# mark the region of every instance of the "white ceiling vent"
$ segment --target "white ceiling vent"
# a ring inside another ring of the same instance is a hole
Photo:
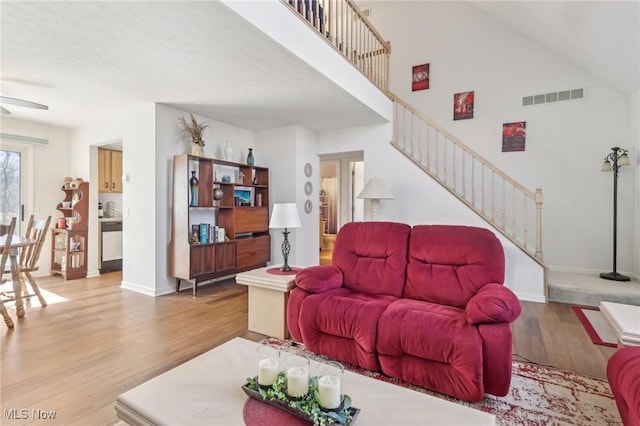
[[[585,96],[586,88],[577,88],[579,89],[574,89],[535,95],[522,97],[522,106],[528,106],[573,100],[583,99]]]

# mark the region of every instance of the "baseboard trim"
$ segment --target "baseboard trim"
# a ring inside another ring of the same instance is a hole
[[[133,291],[149,296],[156,297],[156,290],[148,287],[145,287],[137,284],[125,281],[121,281],[121,283],[120,287],[124,289]]]
[[[532,302],[541,303],[547,303],[547,301],[544,295],[525,293],[519,292],[515,293],[519,300]]]

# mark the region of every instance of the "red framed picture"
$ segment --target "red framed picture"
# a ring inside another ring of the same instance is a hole
[[[503,126],[502,151],[503,152],[525,151],[526,127],[526,122],[522,121],[523,122],[504,123]]]
[[[412,91],[417,91],[427,89],[429,89],[429,70],[430,64],[424,64],[422,65],[413,66],[412,71]]]
[[[474,108],[474,91],[465,92],[454,94],[453,117],[454,120],[470,119],[473,118]]]

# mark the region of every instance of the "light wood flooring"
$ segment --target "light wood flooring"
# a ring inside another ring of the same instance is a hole
[[[247,289],[231,280],[199,288],[199,297],[194,299],[190,290],[154,298],[119,288],[121,273],[111,273],[95,278],[65,281],[58,277],[39,277],[40,288],[66,299],[43,308],[36,306],[28,307],[26,317],[17,321],[14,329],[10,330],[0,323],[1,363],[0,400],[3,425],[40,423],[50,425],[111,425],[117,421],[113,405],[119,394],[236,336],[258,341],[265,336],[247,331]],[[604,378],[607,359],[616,350],[592,344],[568,305],[556,303],[542,304],[523,302],[523,315],[513,324],[515,359],[525,359],[594,377]],[[54,420],[35,420],[32,410],[55,411]],[[26,410],[28,418],[17,421],[7,419],[7,410]],[[15,319],[15,311],[10,308],[10,313]]]

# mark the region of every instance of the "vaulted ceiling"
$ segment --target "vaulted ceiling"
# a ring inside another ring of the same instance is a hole
[[[133,104],[147,102],[163,103],[253,130],[298,123],[315,131],[378,122],[380,118],[354,98],[256,29],[218,1],[134,2],[1,2],[0,6],[0,24],[1,94],[49,105],[49,112],[6,105],[13,117],[68,127],[99,121]],[[507,25],[599,77],[612,87],[627,93],[638,91],[640,39],[638,2],[525,1],[497,2],[473,1],[473,5],[492,16],[501,24]]]

